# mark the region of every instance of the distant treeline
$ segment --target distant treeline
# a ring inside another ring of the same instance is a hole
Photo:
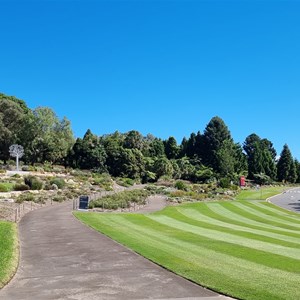
[[[124,133],[117,132],[110,134],[98,136],[87,130],[83,138],[75,139],[71,128],[70,122],[67,118],[59,119],[51,108],[41,107],[31,110],[24,101],[11,96],[0,94],[0,158],[5,165],[9,158],[9,146],[16,143],[22,145],[26,151],[21,160],[26,164],[44,163],[61,164],[67,167],[91,170],[102,173],[108,173],[116,177],[127,177],[145,182],[155,181],[164,176],[177,179],[189,180],[195,182],[207,182],[221,179],[236,182],[242,174],[257,183],[266,184],[276,181],[293,183],[300,182],[300,163],[294,159],[287,145],[284,145],[278,161],[276,160],[277,154],[271,141],[254,133],[248,136],[243,144],[235,143],[227,126],[220,117],[213,117],[207,125],[203,132],[191,133],[189,138],[184,138],[180,145],[172,135],[166,141],[149,134],[145,136],[134,130]]]

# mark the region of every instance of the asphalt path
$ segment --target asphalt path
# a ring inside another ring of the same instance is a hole
[[[46,299],[65,300],[97,299],[110,300],[162,299],[175,300],[222,300],[227,298],[184,279],[160,267],[103,235],[85,226],[72,215],[72,203],[68,202],[58,206],[47,207],[28,213],[19,224],[20,246],[20,263],[17,273],[10,283],[0,291],[0,300],[42,300]]]
[[[281,194],[273,197],[271,198],[269,198],[269,203],[270,202],[285,209],[295,212],[300,213],[300,188],[295,188],[288,190]]]

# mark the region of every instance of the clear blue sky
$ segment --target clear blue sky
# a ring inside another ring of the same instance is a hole
[[[151,133],[163,139],[173,135],[180,143],[183,137],[199,130],[202,132],[212,116],[220,116],[228,126],[235,141],[242,143],[248,135],[254,132],[261,137],[272,141],[277,151],[281,152],[284,142],[288,144],[294,156],[300,159],[299,133],[300,129],[300,2],[296,1],[150,1],[145,0],[127,1],[28,1],[0,0],[0,34],[1,38],[0,57],[0,92],[24,99],[29,107],[46,106],[53,108],[59,117],[67,116],[71,121],[75,135],[81,137],[89,127],[97,135],[119,131],[138,130],[143,134]]]

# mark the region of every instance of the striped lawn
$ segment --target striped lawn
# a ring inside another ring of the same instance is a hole
[[[257,201],[234,201],[232,202],[214,202],[187,204],[174,207],[169,207],[160,212],[145,215],[125,214],[100,214],[75,212],[76,216],[85,223],[157,263],[179,274],[200,284],[225,294],[241,299],[271,300],[282,299],[300,299],[300,216],[280,209],[271,204]]]

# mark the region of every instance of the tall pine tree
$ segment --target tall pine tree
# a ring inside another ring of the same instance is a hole
[[[285,144],[281,153],[280,158],[277,165],[277,176],[279,181],[286,182],[290,182],[292,183],[296,181],[296,170],[294,161],[290,150],[287,144]]]

